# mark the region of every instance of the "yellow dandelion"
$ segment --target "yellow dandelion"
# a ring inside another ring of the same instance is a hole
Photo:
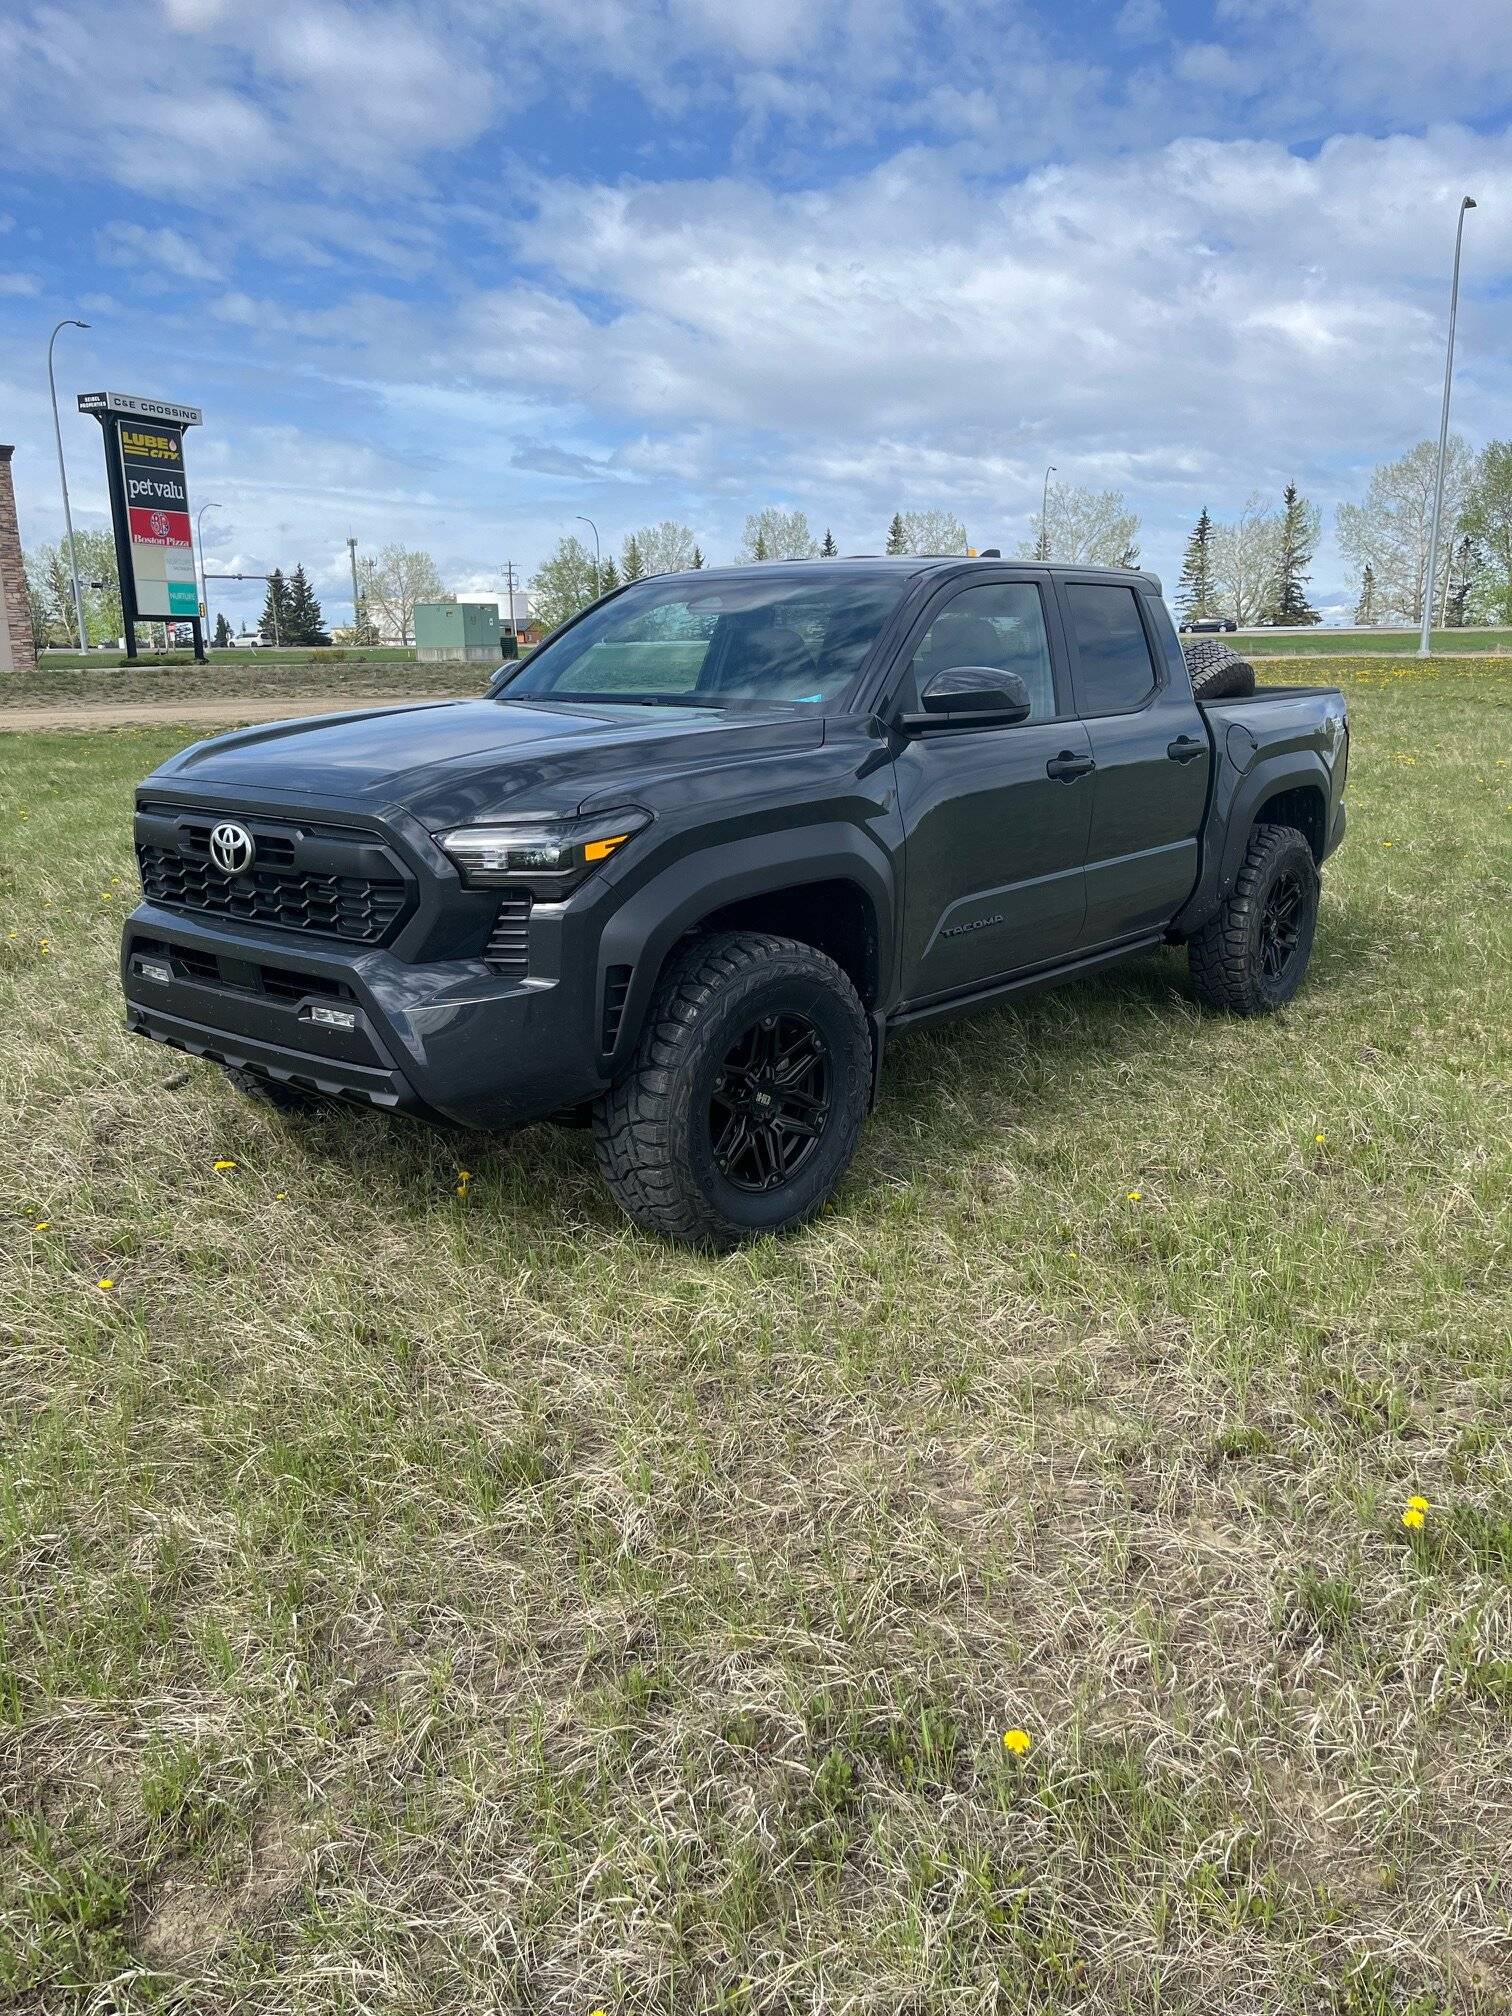
[[[39,941],[39,950],[44,954],[50,953],[50,940],[45,938]]]
[[[1394,845],[1390,839],[1382,842],[1384,848],[1390,848]]]
[[[1407,1508],[1425,1514],[1430,1508],[1430,1503],[1424,1496],[1414,1494],[1407,1502]]]
[[[228,1172],[236,1169],[238,1165],[233,1159],[218,1159],[213,1164],[214,1172]]]
[[[1014,1756],[1021,1757],[1027,1754],[1032,1746],[1032,1739],[1027,1731],[1017,1726],[1004,1732],[1001,1739],[1004,1749]]]
[[[1425,1515],[1423,1511],[1415,1506],[1409,1505],[1403,1511],[1401,1515],[1401,1521],[1404,1527],[1413,1530],[1421,1529],[1425,1522]]]
[[[42,1220],[33,1225],[33,1232],[43,1232],[50,1228],[50,1221]]]
[[[1127,1201],[1131,1203],[1137,1203],[1142,1201],[1142,1191],[1138,1189],[1132,1189],[1127,1194]]]
[[[275,1193],[275,1201],[286,1201],[286,1193],[281,1192],[279,1193]]]
[[[471,1180],[471,1174],[470,1170],[463,1168],[459,1168],[456,1173],[459,1181],[465,1183]]]
[[[116,1286],[115,1281],[113,1277],[102,1277],[97,1282],[97,1288],[102,1292],[109,1292]]]
[[[1319,1132],[1314,1135],[1315,1144],[1322,1146],[1326,1143],[1326,1133]]]

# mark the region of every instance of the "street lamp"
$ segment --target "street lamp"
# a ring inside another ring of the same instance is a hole
[[[598,528],[592,519],[583,514],[575,514],[579,521],[588,523],[593,531],[595,542],[595,572],[594,587],[595,599],[602,591],[602,580],[600,560],[600,548]]]
[[[53,352],[56,337],[63,327],[72,326],[87,330],[91,325],[74,318],[65,318],[57,323],[50,336],[48,347],[48,373],[69,555],[74,604],[81,652],[88,652],[88,640],[73,531],[54,375]]]
[[[1051,474],[1056,473],[1056,465],[1048,465],[1045,472],[1042,494],[1042,505],[1039,544],[1041,550],[1038,556],[1041,560],[1048,561],[1050,556],[1048,526],[1048,485]]]
[[[201,597],[205,612],[204,623],[208,625],[208,578],[205,573],[204,566],[202,519],[207,510],[224,508],[216,502],[208,501],[200,506],[196,514],[196,540],[198,552],[201,582]]]
[[[1462,239],[1465,213],[1477,206],[1475,200],[1467,196],[1462,199],[1458,215],[1452,275],[1447,347],[1436,478],[1427,571],[1424,587],[1422,623],[1418,658],[1429,658],[1436,585],[1436,572],[1444,489]]]

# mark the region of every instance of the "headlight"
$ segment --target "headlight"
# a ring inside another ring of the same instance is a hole
[[[625,810],[616,814],[558,821],[469,826],[435,834],[435,840],[456,866],[466,887],[528,885],[552,896],[564,896],[650,822],[650,815],[640,810]]]

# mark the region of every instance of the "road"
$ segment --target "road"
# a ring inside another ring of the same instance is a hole
[[[169,724],[216,726],[246,725],[305,716],[356,711],[369,707],[437,704],[447,697],[434,694],[411,697],[389,693],[375,696],[347,695],[338,700],[322,700],[313,696],[135,702],[0,708],[0,732],[151,726]]]

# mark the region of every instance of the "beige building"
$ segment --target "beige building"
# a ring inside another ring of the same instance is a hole
[[[36,664],[11,469],[13,446],[0,444],[0,672],[33,668]]]

